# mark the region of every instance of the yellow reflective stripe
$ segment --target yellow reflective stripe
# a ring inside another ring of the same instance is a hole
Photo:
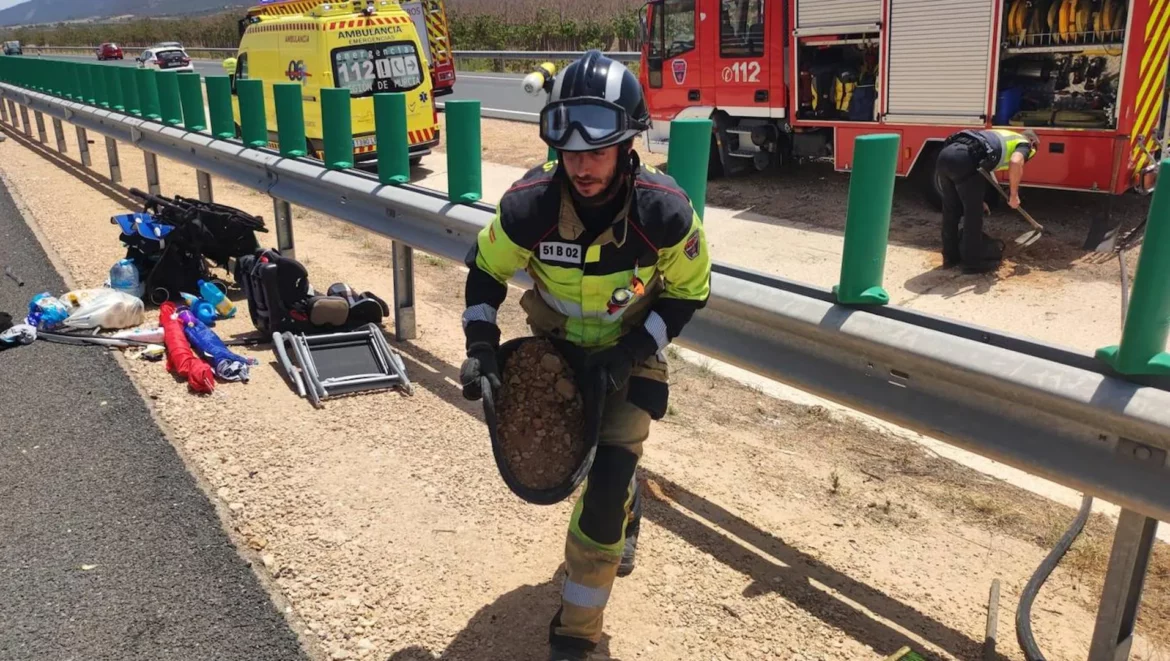
[[[711,259],[702,221],[695,213],[692,219],[691,228],[680,242],[660,250],[658,264],[665,282],[664,297],[686,300],[704,300],[710,295],[710,281]],[[698,253],[694,258],[688,257],[685,252],[687,243],[691,240],[697,231]]]
[[[506,283],[518,270],[523,269],[529,262],[532,252],[514,243],[503,229],[499,209],[492,222],[480,231],[477,238],[477,249],[476,266],[502,283]]]
[[[601,246],[596,244],[589,246],[586,251],[585,262],[588,263],[595,263],[600,261]]]

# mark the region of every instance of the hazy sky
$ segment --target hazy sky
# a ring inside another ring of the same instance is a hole
[[[10,7],[22,3],[28,0],[0,0],[0,10],[5,9]]]

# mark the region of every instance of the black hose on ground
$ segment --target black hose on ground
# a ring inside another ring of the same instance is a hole
[[[1044,559],[1030,579],[1022,592],[1016,614],[1016,622],[1017,640],[1028,661],[1046,661],[1034,638],[1031,626],[1031,610],[1035,599],[1042,586],[1084,528],[1090,514],[1093,501],[1091,496],[1085,495],[1078,513],[1072,524],[1055,546]]]

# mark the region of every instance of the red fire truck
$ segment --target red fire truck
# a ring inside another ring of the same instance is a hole
[[[902,139],[897,174],[917,179],[930,200],[940,203],[933,163],[944,138],[958,130],[975,127],[1032,128],[1042,137],[1042,148],[1024,172],[1025,185],[1116,193],[1143,188],[1143,168],[1150,168],[1164,141],[1167,52],[1170,41],[1170,0],[650,0],[643,18],[645,34],[640,75],[655,122],[647,137],[649,151],[665,152],[671,119],[708,116],[714,120],[712,167],[715,174],[729,174],[745,168],[765,169],[790,160],[831,160],[838,170],[850,170],[854,138],[871,133],[898,133]]]
[[[456,77],[453,51],[444,0],[402,0],[399,4],[411,16],[423,47],[426,58],[429,64],[434,97],[452,94]],[[257,15],[297,14],[311,10],[321,3],[311,0],[274,0],[261,3],[249,9],[246,15],[239,23],[241,38],[248,25],[250,18]]]

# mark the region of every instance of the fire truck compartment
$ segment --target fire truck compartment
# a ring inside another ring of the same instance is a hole
[[[1001,30],[1001,55],[995,101],[994,124],[999,126],[1072,128],[1110,130],[1117,127],[1118,95],[1122,74],[1122,59],[1125,51],[1127,2],[1121,0],[1004,0]]]
[[[796,19],[795,34],[802,37],[831,34],[877,32],[882,16],[882,0],[796,0]]]
[[[801,39],[798,56],[799,77],[797,117],[803,120],[877,122],[879,113],[878,90],[880,52],[877,32],[849,36],[845,39],[814,37]]]
[[[887,123],[932,124],[955,126],[976,126],[985,124],[992,51],[992,35],[994,4],[992,0],[898,0],[890,4],[889,31]]]

